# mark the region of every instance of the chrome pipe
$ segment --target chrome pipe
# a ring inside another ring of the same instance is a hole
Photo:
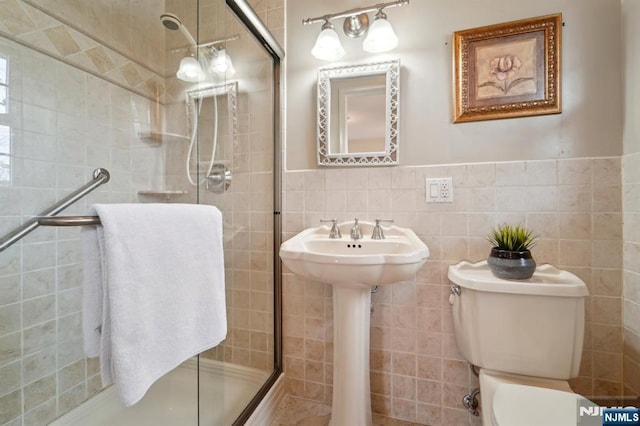
[[[346,18],[354,15],[358,15],[364,13],[381,10],[385,8],[392,8],[392,7],[408,5],[410,0],[398,0],[385,3],[380,3],[373,6],[367,7],[356,8],[345,11],[338,13],[324,15],[313,18],[309,18],[303,19],[302,23],[305,25],[311,24],[319,22],[329,21],[333,19]]]
[[[478,410],[479,403],[478,402],[477,397],[480,393],[480,389],[476,388],[469,394],[464,395],[462,400],[463,404],[470,414],[474,416],[479,416],[480,414]]]
[[[40,226],[84,226],[101,225],[101,219],[97,216],[46,216],[42,217],[37,217],[37,221]]]

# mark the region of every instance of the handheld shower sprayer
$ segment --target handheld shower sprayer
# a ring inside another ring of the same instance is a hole
[[[179,30],[187,39],[192,46],[197,47],[197,43],[191,34],[186,28],[180,19],[176,15],[169,13],[163,13],[160,17],[161,22],[166,29],[173,31]]]

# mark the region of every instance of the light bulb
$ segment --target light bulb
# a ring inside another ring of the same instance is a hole
[[[363,49],[370,53],[378,53],[388,51],[394,49],[398,44],[398,39],[391,25],[384,14],[381,9],[376,15],[374,21],[370,27],[367,35],[363,43]]]
[[[198,61],[193,57],[189,56],[182,59],[180,63],[179,68],[176,74],[177,78],[184,81],[189,82],[198,82],[204,80],[205,76],[204,72],[201,67]]]
[[[342,58],[346,53],[332,24],[327,21],[322,25],[322,30],[318,37],[314,46],[311,51],[312,55],[318,59],[330,61],[336,60]]]

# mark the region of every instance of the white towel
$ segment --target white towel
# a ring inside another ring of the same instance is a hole
[[[212,206],[188,204],[95,204],[90,211],[100,217],[103,226],[82,228],[85,276],[83,302],[83,332],[85,352],[90,357],[101,356],[103,386],[115,382],[124,405],[129,406],[137,403],[156,380],[189,358],[220,343],[227,334],[222,236],[222,219],[220,211]]]

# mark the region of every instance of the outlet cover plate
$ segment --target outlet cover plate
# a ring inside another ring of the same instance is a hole
[[[426,178],[426,203],[449,203],[453,202],[453,189],[452,178]]]

